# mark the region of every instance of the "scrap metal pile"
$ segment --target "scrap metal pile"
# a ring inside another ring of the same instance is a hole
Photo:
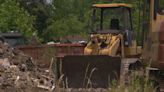
[[[0,89],[6,89],[11,88],[18,89],[35,88],[33,87],[49,90],[53,90],[55,86],[54,81],[53,74],[52,74],[50,69],[42,69],[37,66],[36,66],[31,57],[29,57],[21,52],[20,50],[16,50],[16,49],[10,47],[7,43],[0,41]]]

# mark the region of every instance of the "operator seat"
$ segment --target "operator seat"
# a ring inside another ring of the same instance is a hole
[[[111,19],[110,28],[110,29],[115,30],[119,30],[120,29],[119,26],[119,19]]]

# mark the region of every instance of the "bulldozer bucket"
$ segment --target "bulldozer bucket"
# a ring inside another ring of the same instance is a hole
[[[62,60],[57,62],[60,63],[60,76],[63,75],[63,83],[62,87],[75,88],[105,88],[110,87],[110,86],[114,80],[119,80],[121,64],[121,58],[119,57],[113,57],[105,55],[83,55],[79,56],[65,56]]]

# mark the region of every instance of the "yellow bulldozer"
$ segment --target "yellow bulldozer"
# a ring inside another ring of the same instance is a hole
[[[117,80],[117,83],[120,84],[120,82],[124,78],[119,76],[126,74],[125,73],[124,68],[126,68],[126,62],[128,62],[128,64],[136,62],[138,58],[141,54],[141,47],[137,46],[137,44],[135,36],[133,29],[132,20],[132,10],[132,6],[131,4],[119,3],[114,3],[112,4],[95,4],[91,7],[93,7],[93,24],[92,22],[93,29],[91,33],[90,34],[89,40],[85,48],[84,49],[84,55],[68,55],[63,58],[56,63],[56,71],[57,79],[59,79],[63,74],[62,81],[62,86],[64,87],[75,88],[106,88],[110,86],[113,80]]]

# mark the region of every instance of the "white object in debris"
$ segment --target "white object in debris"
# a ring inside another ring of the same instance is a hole
[[[38,88],[47,89],[45,90],[53,91],[55,88],[54,84],[52,87],[51,87],[43,85],[37,85]]]
[[[61,43],[59,42],[47,42],[47,45],[59,44]]]
[[[10,67],[10,63],[8,59],[9,58],[4,58],[6,59],[0,59],[0,65],[4,67]]]
[[[45,72],[49,73],[50,71],[49,70],[45,70]]]
[[[15,79],[15,84],[17,84],[17,83],[20,78],[20,76],[17,76],[16,81]]]
[[[78,43],[83,44],[84,43],[88,43],[85,41],[78,41]]]
[[[47,42],[47,46],[48,45],[56,44],[54,42]]]
[[[55,88],[55,86],[53,85],[50,90],[51,91],[53,91]]]

